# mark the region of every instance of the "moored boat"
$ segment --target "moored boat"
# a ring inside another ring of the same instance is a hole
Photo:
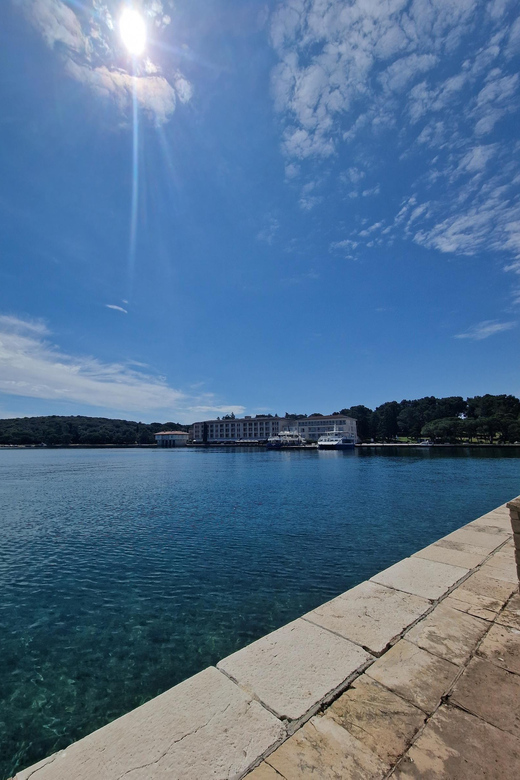
[[[277,435],[268,438],[266,446],[269,449],[279,449],[291,447],[299,447],[304,445],[304,440],[300,434],[295,431],[283,430]]]
[[[343,432],[334,430],[325,434],[318,439],[318,448],[331,450],[342,449],[351,449],[355,447],[355,440],[351,437],[347,436]]]

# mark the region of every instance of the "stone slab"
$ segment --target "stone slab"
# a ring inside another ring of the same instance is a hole
[[[426,612],[432,606],[428,600],[383,586],[373,582],[367,581],[304,616],[308,620],[332,631],[358,644],[377,655],[381,654],[387,645],[400,636],[404,629]]]
[[[435,542],[435,546],[442,547],[447,549],[458,550],[458,551],[471,553],[480,556],[483,561],[490,553],[486,549],[460,540],[450,539],[444,537]]]
[[[482,620],[459,611],[446,604],[446,600],[438,605],[429,615],[407,632],[406,639],[431,653],[460,666],[467,661],[480,639],[489,628],[489,624]]]
[[[482,566],[481,571],[485,574],[499,580],[517,585],[518,583],[518,577],[514,555],[508,561],[502,558],[495,560],[491,559]]]
[[[423,558],[416,558],[412,557],[403,560],[374,576],[371,581],[424,598],[434,600],[439,599],[457,582],[468,573],[469,569],[428,560]]]
[[[487,661],[477,658],[473,658],[461,677],[457,681],[449,701],[491,724],[520,738],[520,676],[511,673]]]
[[[468,601],[463,601],[450,594],[443,602],[445,604],[457,610],[482,619],[491,622],[495,620],[497,613],[491,609],[487,609],[483,606],[478,606],[474,603],[468,603]],[[487,600],[470,593],[469,595],[475,599],[482,598],[483,602]],[[458,590],[454,592],[457,594]]]
[[[515,590],[515,584],[499,580],[493,576],[491,570],[484,571],[481,569],[469,577],[456,589],[453,592],[454,597],[463,600],[467,600],[472,597],[468,594],[472,594],[482,597],[485,601],[477,600],[479,606],[483,606],[496,612],[500,611]]]
[[[422,649],[403,638],[369,668],[366,673],[369,677],[395,692],[421,709],[425,712],[430,713],[435,709],[443,695],[448,691],[459,670],[457,666]]]
[[[520,630],[501,625],[495,624],[491,628],[479,647],[477,653],[481,657],[513,673],[520,674]]]
[[[443,705],[435,714],[398,766],[392,776],[392,780],[510,780],[520,777],[520,742],[509,734],[457,708]]]
[[[478,552],[478,548],[473,548],[476,552],[463,551],[443,546],[435,543],[415,553],[412,557],[418,557],[462,567],[468,569],[472,569],[478,566],[484,561],[487,556],[486,552],[482,550]]]
[[[497,623],[519,630],[520,630],[520,594],[515,593],[506,605],[504,609],[497,617]]]
[[[289,720],[299,719],[341,688],[351,676],[373,658],[359,646],[305,620],[298,619],[244,648],[219,662],[218,666],[252,696],[258,699],[281,718]]]
[[[373,752],[385,763],[393,765],[409,746],[413,737],[424,723],[426,716],[422,711],[368,677],[364,674],[353,683],[351,687],[328,708],[324,717],[330,717]]]
[[[116,780],[124,775],[134,780],[150,780],[167,777],[171,780],[227,780],[240,777],[270,748],[287,734],[281,723],[215,668],[209,668],[58,753],[52,762],[38,771],[37,780]],[[34,771],[30,768],[16,775],[16,780],[27,780]]]
[[[270,765],[264,762],[262,764],[251,772],[247,774],[248,780],[281,780],[281,775],[273,769]]]
[[[499,529],[508,534],[512,533],[509,511],[505,508],[504,511],[495,510],[474,520],[465,527],[470,528],[477,526],[485,528],[490,527]]]
[[[481,548],[489,553],[496,549],[504,542],[505,538],[504,534],[498,533],[488,533],[485,528],[480,529],[476,526],[470,528],[466,526],[442,538],[449,541],[459,542]]]
[[[308,780],[312,777],[321,780],[383,780],[389,770],[389,765],[383,763],[377,756],[332,719],[321,717],[314,717],[272,754],[267,758],[267,762],[286,780]]]

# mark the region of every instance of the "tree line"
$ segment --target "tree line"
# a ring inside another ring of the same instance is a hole
[[[428,439],[438,443],[461,443],[465,442],[504,443],[520,442],[520,400],[512,395],[486,395],[464,399],[459,396],[440,398],[432,396],[414,400],[393,401],[385,403],[373,410],[363,405],[342,409],[340,413],[357,419],[358,437],[363,441],[373,441],[390,442],[402,438],[413,440]]]
[[[28,445],[69,446],[73,445],[94,446],[111,445],[115,446],[146,445],[155,443],[154,434],[162,430],[188,430],[188,426],[173,422],[148,424],[123,420],[81,416],[44,416],[40,417],[29,417],[0,420],[0,445]]]

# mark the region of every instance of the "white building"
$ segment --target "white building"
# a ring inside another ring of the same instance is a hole
[[[341,415],[331,415],[329,416],[314,416],[297,420],[275,417],[258,416],[254,417],[248,416],[238,419],[224,419],[210,420],[194,423],[190,430],[191,437],[196,444],[205,443],[226,443],[251,441],[252,442],[266,441],[270,436],[274,436],[283,430],[296,430],[305,440],[316,441],[322,435],[335,429],[357,441],[356,421],[352,418]]]
[[[222,419],[210,420],[194,423],[190,430],[191,437],[195,443],[207,443],[257,441],[265,441],[271,436],[278,434],[282,420],[278,417],[248,416],[240,419]]]
[[[157,446],[170,448],[175,447],[186,446],[189,435],[187,432],[181,431],[161,431],[154,434]]]

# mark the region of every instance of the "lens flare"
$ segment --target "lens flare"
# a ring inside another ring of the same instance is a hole
[[[120,18],[119,27],[122,40],[129,53],[135,55],[139,55],[143,53],[146,43],[146,27],[143,17],[135,10],[128,8],[123,11]]]

